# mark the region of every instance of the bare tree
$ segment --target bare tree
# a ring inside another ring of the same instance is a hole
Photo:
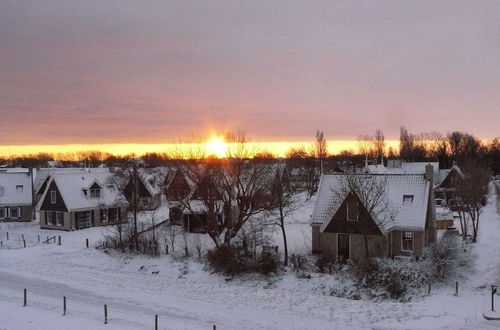
[[[472,238],[473,242],[476,242],[478,233],[480,214],[486,202],[487,186],[489,182],[491,173],[487,165],[477,160],[467,160],[462,166],[462,170],[464,174],[464,178],[461,180],[457,180],[455,187],[455,193],[458,198],[457,209],[464,216],[468,216],[472,225]],[[465,228],[464,236],[467,232],[467,228]]]
[[[387,198],[387,177],[383,175],[375,175],[357,174],[352,171],[341,176],[341,188],[333,190],[337,195],[338,200],[343,201],[351,193],[360,200],[361,204],[358,210],[359,224],[358,228],[364,240],[364,247],[366,260],[370,258],[368,243],[369,237],[371,234],[370,227],[366,225],[373,220],[379,228],[384,228],[394,221],[396,215]]]
[[[139,170],[142,165],[138,160],[130,160],[125,167],[116,169],[114,174],[108,179],[108,184],[120,195],[121,199],[127,203],[129,212],[131,212],[133,217],[133,241],[136,251],[139,251],[138,228],[138,218],[139,214],[142,209],[141,196],[139,190],[139,183],[141,179],[140,171]]]
[[[280,228],[283,237],[284,253],[284,265],[288,266],[288,249],[287,236],[285,226],[285,221],[291,214],[302,206],[297,197],[297,191],[294,186],[290,184],[290,183],[283,174],[283,169],[278,168],[271,188],[271,202],[269,214],[269,218],[271,219],[271,224],[275,225]]]
[[[325,160],[328,154],[327,146],[327,142],[324,136],[324,135],[323,131],[319,130],[316,131],[314,147],[315,157],[319,160],[320,164],[320,173],[323,173],[324,160]]]
[[[383,164],[383,158],[385,154],[385,146],[386,146],[385,142],[385,138],[383,133],[381,129],[377,129],[375,133],[373,144],[377,155],[377,159],[380,159],[381,164]]]
[[[377,154],[377,152],[375,148],[374,147],[374,142],[373,144],[374,139],[372,136],[368,135],[358,135],[357,139],[358,147],[358,152],[363,155],[367,158],[371,159],[375,159]]]

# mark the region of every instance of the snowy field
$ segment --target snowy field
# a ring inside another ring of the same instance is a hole
[[[497,211],[497,196],[491,188],[489,202],[483,212],[478,243],[473,247],[477,258],[476,269],[467,280],[460,283],[459,294],[455,297],[453,284],[433,288],[431,295],[411,302],[351,300],[333,297],[327,293],[339,282],[335,275],[313,274],[310,279],[298,278],[292,270],[278,276],[266,278],[255,275],[231,279],[204,270],[204,264],[195,258],[185,260],[162,254],[156,258],[116,253],[85,247],[85,239],[89,238],[93,247],[109,232],[109,228],[94,228],[71,232],[40,230],[37,224],[0,223],[0,238],[3,246],[0,250],[0,329],[154,329],[154,315],[159,314],[159,329],[212,329],[213,324],[222,329],[500,329],[500,321],[485,321],[481,313],[490,309],[490,283],[500,283],[500,218]],[[291,253],[303,253],[310,250],[309,204],[290,218],[287,228],[289,235]],[[63,245],[38,243],[38,234],[44,240],[48,236],[61,235]],[[108,324],[104,324],[103,304],[108,304]],[[23,307],[23,288],[28,289],[28,305]],[[62,296],[67,296],[67,313],[63,317]],[[273,235],[281,250],[281,233],[276,231]],[[23,248],[22,234],[27,242],[27,248]],[[500,297],[497,296],[497,305],[500,310]]]

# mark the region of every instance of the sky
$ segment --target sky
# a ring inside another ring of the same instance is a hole
[[[12,150],[16,145],[125,144],[151,144],[174,143],[240,128],[256,141],[309,141],[320,128],[329,140],[355,140],[359,134],[373,134],[376,128],[382,129],[388,139],[398,139],[401,124],[414,132],[463,130],[482,138],[492,138],[500,134],[500,1],[152,1],[0,1],[0,146]]]

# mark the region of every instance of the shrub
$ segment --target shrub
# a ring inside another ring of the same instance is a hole
[[[262,253],[258,261],[256,266],[256,270],[260,273],[266,275],[270,273],[275,273],[278,269],[278,261],[276,256],[272,254],[266,253]]]
[[[325,273],[327,272],[331,274],[333,269],[334,269],[336,258],[331,255],[327,254],[323,254],[316,258],[316,264],[317,270],[321,273]]]
[[[443,237],[439,240],[427,248],[424,253],[425,265],[425,270],[429,278],[443,282],[457,277],[461,275],[461,269],[468,269],[472,263],[472,258],[467,244],[461,240],[457,235],[449,235]]]
[[[209,264],[215,272],[219,272],[228,275],[234,275],[239,274],[246,270],[245,266],[241,259],[238,256],[237,251],[233,248],[229,246],[221,246],[208,251],[206,257]]]

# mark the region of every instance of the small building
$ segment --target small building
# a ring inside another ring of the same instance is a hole
[[[416,257],[421,256],[424,248],[436,240],[436,227],[433,190],[433,170],[430,164],[425,174],[351,174],[357,176],[359,180],[367,180],[375,185],[382,180],[385,187],[382,197],[385,207],[381,209],[367,207],[366,195],[361,194],[351,189],[345,189],[346,174],[322,175],[311,221],[312,231],[312,253],[326,254],[342,259],[361,261],[366,259],[365,241],[368,245],[369,257],[392,257],[402,255]],[[370,187],[369,183],[362,187]]]
[[[124,192],[129,200],[132,196],[136,189],[139,196],[139,209],[145,211],[156,210],[161,204],[161,199],[163,192],[163,187],[166,168],[156,168],[154,169],[141,169],[139,172],[139,178],[135,184],[133,179],[130,180],[125,188]],[[133,187],[136,183],[137,187]]]
[[[2,168],[0,171],[0,221],[31,221],[33,217],[32,173],[30,169],[14,168]]]
[[[40,220],[40,227],[44,229],[75,230],[96,226],[115,224],[127,221],[127,210],[126,203],[121,199],[119,193],[107,182],[111,174],[107,168],[94,168],[90,169],[74,169],[70,171],[53,172],[50,176],[38,205]]]

